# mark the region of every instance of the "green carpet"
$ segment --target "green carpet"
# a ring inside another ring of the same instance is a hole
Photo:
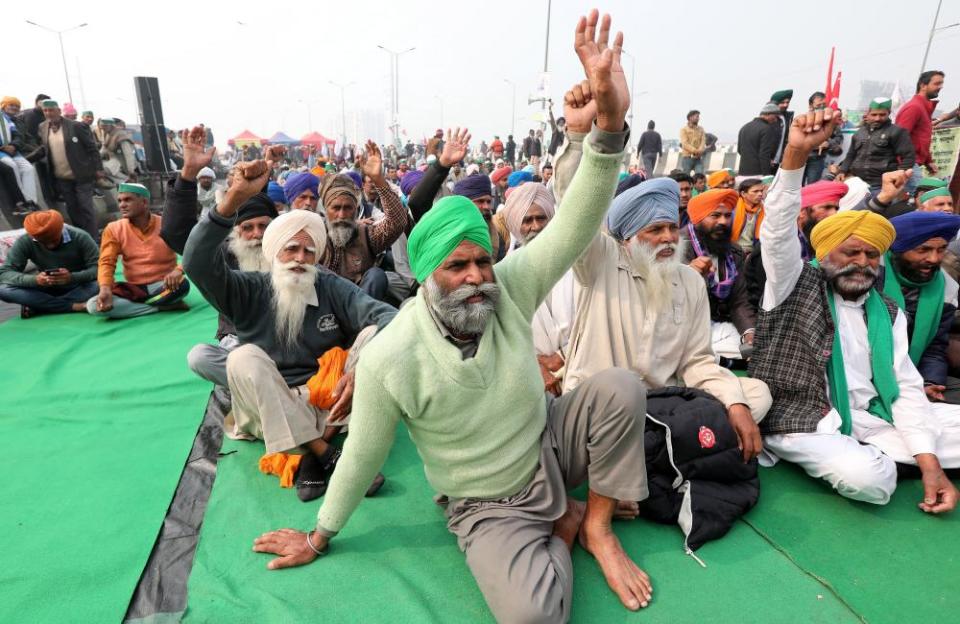
[[[264,531],[285,527],[305,529],[313,525],[319,502],[300,503],[293,490],[280,489],[277,478],[260,474],[256,466],[263,444],[226,440],[204,525],[188,589],[187,622],[257,621],[262,622],[315,621],[342,622],[493,622],[455,541],[446,529],[441,511],[433,504],[420,461],[406,432],[402,428],[385,470],[388,482],[377,496],[363,502],[346,529],[334,541],[329,555],[306,567],[276,571],[265,569],[270,556],[252,552],[252,540]],[[857,622],[857,618],[834,595],[742,522],[723,539],[706,545],[698,553],[708,566],[705,570],[683,553],[680,529],[637,521],[616,524],[625,547],[654,578],[654,604],[638,615],[626,611],[608,589],[593,559],[579,548],[575,551],[573,622],[611,622],[628,621],[657,623],[732,622]]]
[[[195,292],[187,299],[193,310],[112,322],[82,314],[46,316],[24,321],[16,318],[0,325],[0,377],[3,472],[3,502],[0,506],[0,622],[121,622],[158,533],[198,427],[209,392],[209,385],[190,374],[184,357],[193,344],[211,339],[216,327],[216,313]]]
[[[786,465],[762,472],[761,504],[746,518],[750,524],[780,547],[800,566],[832,586],[853,610],[869,622],[960,622],[960,518],[957,511],[945,516],[929,516],[916,508],[923,495],[920,480],[902,480],[891,502],[883,507],[849,501],[838,496],[827,485],[812,481],[798,468]]]

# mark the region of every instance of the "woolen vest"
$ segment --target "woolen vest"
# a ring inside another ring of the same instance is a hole
[[[754,351],[749,368],[750,375],[767,383],[773,398],[772,407],[760,425],[761,431],[765,435],[815,432],[819,422],[832,408],[827,395],[826,382],[827,364],[832,353],[834,334],[834,323],[829,310],[827,284],[820,269],[805,263],[795,288],[785,301],[772,310],[760,310],[754,342]],[[883,297],[891,318],[891,322],[895,322],[898,309],[893,300]]]

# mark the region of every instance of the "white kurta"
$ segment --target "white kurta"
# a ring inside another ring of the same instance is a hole
[[[906,316],[900,311],[893,325],[894,370],[900,394],[892,407],[893,424],[889,423],[865,411],[876,394],[873,384],[864,308],[865,296],[850,302],[834,294],[837,313],[837,323],[844,360],[852,422],[852,436],[840,434],[841,418],[836,409],[831,409],[818,424],[816,433],[765,436],[765,447],[776,455],[765,459],[772,464],[776,456],[799,464],[812,476],[824,478],[846,497],[884,504],[896,486],[896,470],[893,462],[915,463],[914,456],[921,453],[936,453],[944,467],[960,466],[960,406],[930,403],[923,390],[923,381],[910,359]],[[803,267],[796,223],[800,208],[801,170],[779,171],[767,197],[765,221],[761,233],[761,247],[778,253],[765,253],[762,258],[767,277],[762,303],[763,310],[771,310],[788,298],[796,285]]]
[[[552,355],[560,351],[566,359],[567,353],[567,348],[573,323],[575,307],[575,281],[572,270],[567,272],[555,286],[539,308],[535,312],[532,323],[534,345],[538,355]]]

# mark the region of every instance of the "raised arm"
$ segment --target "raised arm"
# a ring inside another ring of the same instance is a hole
[[[376,255],[389,248],[403,232],[407,224],[407,212],[400,199],[391,188],[383,173],[382,158],[379,147],[372,141],[368,141],[366,145],[366,153],[360,157],[363,174],[371,179],[381,200],[384,212],[384,218],[368,229],[372,254]]]
[[[816,112],[796,116],[792,122],[780,169],[770,188],[764,207],[765,215],[760,235],[763,265],[767,278],[761,305],[764,310],[770,311],[787,299],[794,289],[803,267],[802,253],[797,231],[797,221],[801,207],[800,191],[805,164],[810,151],[829,137],[839,120],[839,114],[828,108]]]
[[[197,198],[197,177],[200,170],[210,164],[216,152],[216,147],[205,149],[206,133],[204,127],[196,126],[191,131],[184,130],[181,136],[183,145],[183,166],[178,176],[169,183],[163,209],[160,235],[170,248],[182,255],[189,233],[197,222],[198,211]]]

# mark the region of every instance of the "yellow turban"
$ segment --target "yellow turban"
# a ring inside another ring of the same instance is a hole
[[[846,241],[849,237],[855,237],[874,247],[881,253],[885,253],[896,237],[896,232],[894,227],[887,219],[868,210],[841,212],[827,218],[816,225],[811,234],[811,244],[814,248],[817,260],[821,260],[828,254]]]

